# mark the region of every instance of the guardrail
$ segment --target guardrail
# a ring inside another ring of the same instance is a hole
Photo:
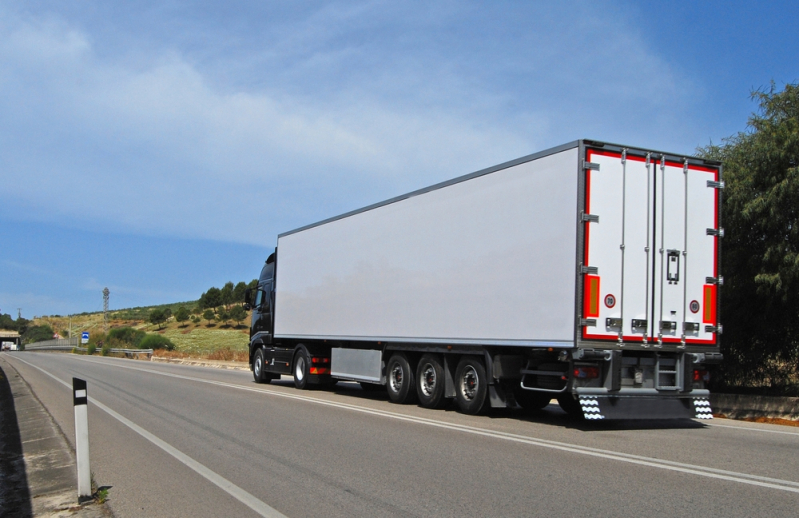
[[[77,346],[78,338],[76,337],[73,339],[56,339],[25,345],[25,351],[44,351],[49,350],[53,351],[64,350],[70,351],[75,350],[82,352],[87,352],[88,348]],[[109,352],[119,354],[124,354],[128,357],[145,354],[149,360],[153,354],[153,349],[133,349],[111,348]]]

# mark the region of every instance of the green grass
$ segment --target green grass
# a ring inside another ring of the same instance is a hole
[[[204,354],[221,349],[229,348],[234,351],[247,351],[249,344],[249,336],[245,329],[233,330],[215,328],[207,329],[203,327],[192,328],[189,333],[183,334],[181,329],[166,329],[163,334],[175,344],[175,350],[192,354]]]

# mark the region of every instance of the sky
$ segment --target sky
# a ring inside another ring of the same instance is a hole
[[[685,154],[746,129],[747,118],[757,109],[750,92],[799,81],[799,2],[594,0],[550,2],[500,1],[183,2],[166,0],[133,2],[0,0],[0,312],[28,317],[102,310],[102,288],[109,287],[111,309],[193,300],[210,287],[256,278],[279,233],[582,137]]]

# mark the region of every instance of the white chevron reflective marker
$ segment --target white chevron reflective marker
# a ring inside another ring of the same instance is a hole
[[[599,404],[596,398],[586,397],[580,397],[579,399],[580,403],[585,419],[590,420],[595,420],[604,419],[604,415],[601,415]]]
[[[711,407],[708,399],[700,398],[695,398],[693,401],[697,419],[713,419]]]
[[[77,464],[78,494],[78,501],[90,499],[92,495],[89,453],[88,417],[87,406],[87,385],[85,380],[79,379],[73,377],[73,400],[75,420],[75,440]]]

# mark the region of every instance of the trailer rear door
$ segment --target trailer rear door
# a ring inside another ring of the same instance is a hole
[[[590,148],[586,150],[585,173],[586,197],[583,219],[585,228],[583,271],[583,339],[608,341],[650,343],[715,344],[718,231],[718,170],[693,164],[668,160],[661,155],[624,150],[620,152]]]

